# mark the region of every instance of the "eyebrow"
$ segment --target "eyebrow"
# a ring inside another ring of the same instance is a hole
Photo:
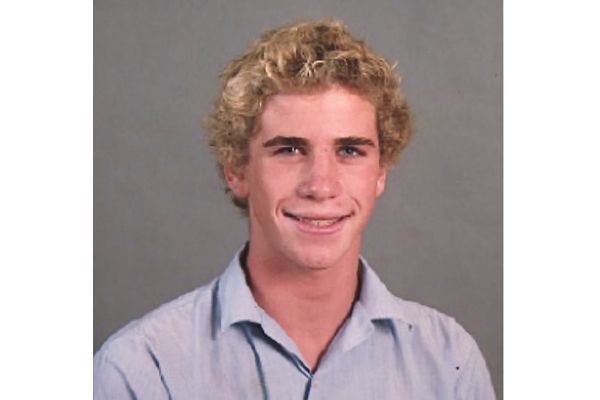
[[[345,137],[339,138],[335,140],[335,144],[339,146],[355,146],[364,145],[373,147],[377,147],[374,141],[368,138],[355,136],[351,136],[349,137]]]
[[[267,148],[277,146],[307,146],[309,142],[305,139],[300,137],[286,136],[282,136],[278,135],[268,140],[263,143],[263,147]]]
[[[308,140],[304,138],[292,136],[284,136],[278,135],[264,142],[263,147],[265,148],[277,146],[293,146],[304,147],[308,146]],[[351,136],[347,137],[343,137],[335,139],[335,146],[355,146],[364,145],[374,147],[376,147],[375,142],[368,138],[356,136]]]

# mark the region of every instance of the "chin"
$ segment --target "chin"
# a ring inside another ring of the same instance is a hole
[[[294,249],[294,253],[292,257],[295,261],[294,263],[302,268],[312,270],[324,270],[332,268],[341,262],[343,258],[343,253],[338,250],[332,250],[330,246],[304,246],[301,248]]]

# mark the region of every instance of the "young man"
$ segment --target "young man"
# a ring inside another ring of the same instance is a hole
[[[390,294],[364,259],[360,257],[361,237],[377,199],[384,190],[387,170],[397,159],[411,134],[409,109],[389,64],[352,36],[339,21],[325,20],[290,25],[264,33],[241,57],[233,61],[223,73],[223,88],[207,124],[220,169],[235,204],[246,214],[249,224],[249,241],[235,256],[223,275],[210,284],[184,296],[135,321],[111,337],[94,357],[94,392],[97,399],[255,399],[319,398],[328,399],[494,399],[494,395],[486,365],[473,339],[453,319],[421,305],[404,301]]]

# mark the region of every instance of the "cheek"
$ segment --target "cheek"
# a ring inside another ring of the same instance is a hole
[[[367,169],[361,172],[355,170],[349,171],[344,178],[345,186],[348,193],[353,197],[368,201],[378,197],[383,191],[385,187],[385,173],[381,173],[379,171],[374,171],[371,169]]]
[[[263,210],[262,213],[270,213],[269,209],[273,209],[286,195],[291,180],[282,178],[280,174],[275,171],[266,169],[257,171],[259,173],[254,174],[249,181],[249,193],[250,201],[254,203],[255,208]]]
[[[288,196],[289,194],[293,192],[298,180],[297,172],[295,166],[279,165],[265,165],[260,174],[256,182],[257,186],[259,186],[266,196],[273,198],[280,198]]]
[[[377,197],[377,192],[376,187],[373,182],[365,183],[360,183],[360,179],[355,179],[347,190],[350,198],[351,198],[363,208],[368,207],[372,204]]]

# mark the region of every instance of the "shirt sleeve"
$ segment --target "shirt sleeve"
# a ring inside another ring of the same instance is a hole
[[[484,359],[476,343],[473,341],[470,353],[465,364],[462,369],[462,372],[458,379],[456,389],[456,400],[495,400],[495,394],[488,369]]]

